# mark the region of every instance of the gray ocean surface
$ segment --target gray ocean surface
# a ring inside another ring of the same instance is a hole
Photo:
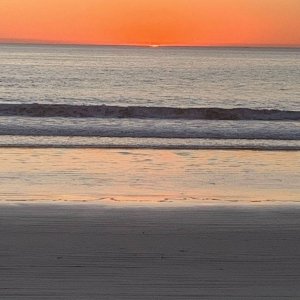
[[[64,146],[124,147],[128,144],[132,147],[172,147],[182,148],[195,146],[201,148],[227,147],[231,148],[300,149],[300,49],[276,48],[163,48],[72,46],[20,45],[1,44],[0,49],[0,146]],[[110,138],[111,143],[105,143],[105,138]],[[74,138],[72,143],[70,137]]]

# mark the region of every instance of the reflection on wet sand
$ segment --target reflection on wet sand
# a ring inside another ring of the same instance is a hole
[[[9,149],[1,149],[0,160],[0,201],[5,202],[31,201],[80,202],[92,202],[111,205],[173,205],[177,206],[226,203],[294,203],[300,201],[300,191],[298,187],[299,180],[300,156],[299,152],[214,151],[204,150],[200,151],[182,150],[137,150],[73,149]]]

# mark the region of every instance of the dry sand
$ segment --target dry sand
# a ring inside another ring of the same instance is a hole
[[[179,209],[121,208],[116,209],[88,205],[40,205],[1,205],[0,210],[0,300],[19,299],[25,300],[42,299],[171,299],[300,299],[300,207],[204,207]]]

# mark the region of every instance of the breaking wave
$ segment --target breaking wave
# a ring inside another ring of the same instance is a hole
[[[161,107],[135,106],[130,106],[126,107],[120,106],[92,105],[76,105],[54,104],[3,104],[0,104],[0,116],[13,116],[36,117],[54,117],[77,118],[125,118],[148,119],[171,119],[194,120],[248,120],[271,121],[300,121],[300,111],[292,111],[268,109],[233,108],[229,109],[223,108],[183,108]]]

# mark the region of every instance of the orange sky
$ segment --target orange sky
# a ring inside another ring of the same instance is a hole
[[[228,44],[243,45],[247,44],[300,45],[300,0],[0,0],[0,40],[34,40],[73,43],[106,44],[135,44],[146,45],[153,44],[176,45],[221,45]]]

